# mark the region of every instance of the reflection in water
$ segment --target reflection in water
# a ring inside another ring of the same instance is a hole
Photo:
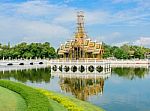
[[[136,78],[144,78],[146,74],[150,73],[149,72],[149,69],[147,68],[127,68],[123,67],[121,68],[113,68],[112,71],[113,73],[118,75],[118,76],[127,78],[128,79],[132,80]]]
[[[13,80],[14,79],[27,84],[31,86],[44,88],[48,90],[52,90],[57,92],[61,92],[62,90],[68,93],[65,93],[69,95],[71,94],[80,99],[89,101],[90,102],[98,106],[100,106],[109,111],[150,111],[150,105],[149,107],[150,101],[150,92],[149,88],[150,80],[150,70],[147,68],[113,68],[111,77],[109,76],[105,78],[104,78],[97,76],[88,76],[86,73],[84,76],[80,74],[80,77],[75,74],[78,77],[74,77],[74,75],[68,76],[64,74],[64,76],[61,72],[61,76],[57,77],[55,73],[54,76],[50,74],[50,68],[39,68],[41,69],[36,69],[20,70],[0,72],[0,79],[9,79]],[[102,96],[99,94],[102,94],[104,89],[105,90],[104,94]],[[142,78],[142,80],[140,79],[136,79],[138,78]],[[110,77],[109,80],[106,78]],[[105,89],[104,86],[104,81],[105,83]],[[123,79],[123,78],[127,78],[128,79]],[[135,79],[137,80],[132,80]]]
[[[89,78],[91,79],[85,78],[68,78],[64,77],[66,78],[61,77],[60,80],[60,85],[61,89],[65,91],[66,92],[70,92],[74,95],[75,95],[76,98],[83,100],[87,100],[89,96],[101,94],[103,93],[104,81],[104,79],[100,78]]]
[[[21,82],[23,82],[23,83],[28,81],[33,82],[41,82],[43,81],[47,83],[48,82],[50,82],[50,75],[51,77],[50,73],[50,69],[49,67],[47,68],[31,69],[21,70],[5,71],[6,72],[1,71],[0,74],[0,79],[10,79],[12,78]]]

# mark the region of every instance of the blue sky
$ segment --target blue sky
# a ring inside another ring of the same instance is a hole
[[[136,45],[142,45],[150,48],[150,0],[0,0],[0,42],[6,44],[9,42],[12,44],[23,42],[43,42],[47,41],[51,43],[55,47],[59,47],[60,43],[64,43],[67,39],[68,40],[72,39],[76,28],[76,12],[81,10],[84,11],[85,17],[85,23],[86,31],[91,38],[92,39],[98,41],[102,41],[111,45],[121,45],[126,43]]]

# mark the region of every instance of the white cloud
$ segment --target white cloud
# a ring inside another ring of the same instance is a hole
[[[69,29],[59,24],[56,24],[51,21],[53,21],[53,17],[51,17],[52,14],[59,14],[61,10],[58,9],[62,7],[60,7],[55,5],[48,4],[47,2],[42,2],[38,0],[39,1],[31,1],[20,3],[4,3],[0,9],[0,41],[4,43],[9,43],[7,42],[16,43],[23,41],[28,42],[43,42],[47,41],[51,42],[54,46],[57,46],[59,44],[58,40],[63,39],[67,39],[70,34],[70,33]],[[46,19],[44,19],[44,16],[50,16],[50,17]],[[38,17],[41,16],[42,18]]]
[[[136,45],[139,45],[146,46],[150,47],[150,37],[141,37],[133,43]]]
[[[126,3],[124,4],[131,3],[139,3],[148,2],[150,0],[112,0],[112,3],[116,3],[114,4],[121,3]]]
[[[88,22],[86,23],[90,25],[97,24],[105,24],[109,22],[110,22],[110,17],[111,19],[110,14],[110,13],[105,11],[97,10],[93,11],[89,11],[85,12],[85,18],[86,16],[85,21]]]
[[[149,25],[148,21],[145,19],[150,17],[150,15],[149,11],[144,11],[147,9],[143,7],[138,7],[136,8],[126,10],[122,10],[114,13],[114,12],[103,10],[98,9],[96,10],[84,10],[85,16],[85,20],[87,25],[101,24],[114,25],[120,25],[135,26],[140,24],[143,25]],[[75,22],[76,18],[76,11],[79,11],[74,8],[67,8],[62,11],[63,12],[65,13],[60,13],[54,20],[55,23],[59,23],[63,24],[71,22]]]
[[[69,3],[75,0],[64,0],[64,3]]]
[[[14,18],[7,18],[7,20],[4,16],[4,18],[0,17],[1,18],[0,25],[0,40],[5,42],[8,41],[12,43],[15,41],[18,42],[22,41],[29,42],[41,42],[48,41],[52,43],[54,45],[58,45],[59,43],[58,44],[51,41],[58,41],[59,39],[63,39],[68,37],[70,34],[69,30],[62,26],[54,24],[51,24],[39,21],[34,21],[22,20]],[[8,24],[10,25],[5,25]]]
[[[26,14],[32,16],[42,16],[47,15],[53,11],[53,8],[56,8],[52,5],[48,5],[46,1],[29,1],[25,2],[22,3],[18,4],[17,3],[16,12],[19,14]]]
[[[3,4],[1,9],[3,12],[5,8],[8,8],[8,10],[13,12],[18,16],[27,16],[31,17],[36,16],[42,16],[43,18],[51,16],[54,20],[52,21],[55,23],[59,23],[74,22],[75,20],[76,11],[78,11],[77,9],[73,7],[69,7],[65,5],[57,5],[51,4],[47,1],[36,0],[34,1],[29,1],[21,3],[9,3]],[[133,8],[131,9],[118,11],[114,13],[115,12],[103,10],[98,9],[94,10],[85,10],[84,9],[86,18],[84,19],[86,20],[88,24],[109,24],[125,22],[127,24],[132,24],[136,20],[138,24],[139,20],[138,20],[139,18],[141,22],[141,18],[149,17],[150,16],[149,12],[148,12],[144,10],[149,8],[146,8],[150,5],[144,5],[148,3],[146,2],[140,2],[138,7]],[[124,2],[124,0],[119,0],[115,0],[113,1],[120,2]],[[143,11],[145,11],[146,12],[144,14]],[[133,1],[137,1],[139,0],[135,0]],[[125,0],[125,1],[129,1],[127,0]],[[67,1],[68,3],[68,0]]]
[[[98,39],[100,40],[98,41],[102,41],[107,42],[108,41],[113,42],[121,38],[122,34],[119,32],[112,32],[112,33],[99,36],[100,37],[95,39],[99,40]]]
[[[63,24],[67,24],[71,22],[71,23],[76,21],[76,10],[72,8],[67,8],[69,9],[63,8],[65,9],[61,9],[63,13],[59,13],[59,15],[54,18],[53,23],[55,23],[60,24],[58,23]]]
[[[0,10],[0,41],[4,42],[9,40],[18,42],[19,41],[49,41],[56,45],[54,42],[60,41],[64,41],[69,38],[69,36],[76,30],[71,30],[72,27],[76,27],[71,25],[76,23],[76,12],[78,11],[75,7],[71,7],[66,5],[50,4],[48,1],[44,0],[30,0],[32,1],[28,1],[19,3],[6,3],[0,4],[1,5]],[[87,26],[98,24],[99,25],[121,25],[119,26],[126,25],[132,25],[136,26],[141,25],[149,25],[150,23],[145,19],[150,17],[149,10],[148,6],[150,6],[143,2],[140,2],[138,6],[138,7],[126,10],[123,10],[114,12],[110,10],[95,9],[91,10],[84,10],[85,14],[85,19]],[[118,30],[114,31],[114,32],[100,36],[101,40],[112,42],[117,42],[118,38],[121,38],[122,34]],[[114,0],[117,2],[115,3],[123,2],[123,0]],[[74,0],[65,0],[66,3],[73,1]],[[94,39],[98,39],[100,38],[96,38]]]
[[[119,47],[125,44],[130,44],[129,41],[122,41],[124,42],[120,42],[112,44],[114,46],[119,46]]]
[[[134,45],[142,46],[149,47],[150,47],[150,37],[141,37],[136,40],[130,41],[125,41],[112,44],[113,45],[117,46],[121,46],[125,44]]]

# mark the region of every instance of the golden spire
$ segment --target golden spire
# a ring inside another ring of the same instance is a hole
[[[79,11],[78,13],[77,11],[77,32],[75,34],[75,38],[85,38],[86,33],[85,35],[84,24],[84,15],[83,11]]]

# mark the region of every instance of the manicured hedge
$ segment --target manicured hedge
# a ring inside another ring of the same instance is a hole
[[[27,105],[27,110],[25,111],[49,111],[49,102],[47,97],[39,92],[35,89],[20,83],[18,83],[6,80],[0,80],[0,86],[4,87],[17,93],[21,95],[25,100]]]
[[[38,89],[38,90],[49,98],[55,101],[56,101],[62,105],[69,111],[87,111],[85,110],[81,107],[79,106],[75,103],[69,100],[68,98],[59,96],[58,94],[55,94],[51,92],[47,91],[43,89]]]
[[[38,90],[45,95],[50,99],[51,99],[57,102],[62,105],[69,111],[106,111],[101,108],[91,104],[88,102],[82,101],[78,99],[71,97],[63,95],[60,94],[55,92],[42,89],[38,89],[40,88],[36,89]]]

